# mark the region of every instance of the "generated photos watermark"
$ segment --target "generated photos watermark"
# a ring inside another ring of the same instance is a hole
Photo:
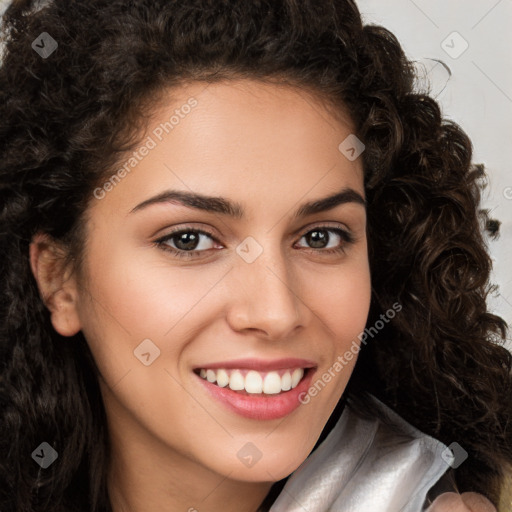
[[[151,135],[148,135],[143,144],[136,150],[131,155],[119,169],[100,187],[95,188],[93,192],[94,197],[99,200],[103,199],[107,193],[114,189],[143,159],[152,150],[157,147],[159,141],[160,143],[166,135],[172,132],[189,113],[198,105],[198,101],[194,97],[190,97],[180,108],[175,109],[174,114],[170,117],[168,121],[161,123],[153,130]]]
[[[357,356],[361,349],[362,345],[366,345],[368,336],[373,337],[402,310],[402,305],[396,301],[386,312],[380,315],[380,319],[376,321],[374,325],[366,328],[357,336],[357,340],[353,340],[351,347],[343,355],[339,355],[333,365],[320,376],[317,379],[307,390],[299,394],[298,401],[305,405],[310,402],[312,397],[314,397],[340,372]]]

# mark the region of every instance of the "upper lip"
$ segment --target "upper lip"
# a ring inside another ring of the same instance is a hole
[[[317,366],[314,361],[297,358],[285,358],[272,360],[268,360],[249,358],[240,359],[213,363],[208,363],[203,366],[198,366],[194,369],[250,369],[263,372],[283,369],[304,368],[312,368]]]

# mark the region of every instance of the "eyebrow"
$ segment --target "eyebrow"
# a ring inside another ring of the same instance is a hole
[[[208,212],[217,213],[232,217],[236,219],[243,219],[245,214],[243,207],[240,203],[229,200],[223,197],[206,196],[198,193],[176,190],[168,190],[146,200],[139,204],[129,212],[132,213],[139,211],[155,204],[168,203],[176,203],[188,207]],[[345,188],[335,194],[321,199],[317,199],[303,204],[295,211],[293,218],[301,218],[314,214],[330,210],[341,204],[352,203],[360,204],[366,207],[366,201],[360,194],[353,189],[349,188]]]

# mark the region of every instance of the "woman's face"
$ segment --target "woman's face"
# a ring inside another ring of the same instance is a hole
[[[349,348],[359,345],[357,336],[364,328],[370,303],[370,278],[367,251],[365,207],[357,197],[364,198],[362,159],[348,159],[338,147],[353,131],[350,122],[334,119],[322,105],[303,91],[248,80],[210,85],[195,83],[171,92],[166,106],[158,108],[137,154],[108,182],[96,190],[88,213],[84,276],[76,285],[75,324],[83,331],[101,373],[100,381],[114,453],[139,453],[141,466],[178,467],[183,474],[212,472],[245,481],[276,481],[292,473],[310,453],[349,380],[356,358],[334,366]],[[196,199],[184,205],[171,192],[220,198],[214,201]],[[340,202],[316,209],[323,199],[343,192]],[[310,367],[296,389],[276,392],[296,384],[304,367]],[[307,399],[306,391],[316,383],[317,393]],[[241,211],[229,212],[226,204],[236,205]],[[258,385],[264,385],[268,393],[258,393]],[[249,391],[230,390],[245,385]],[[210,370],[202,379],[199,369]],[[220,383],[208,382],[213,375]]]

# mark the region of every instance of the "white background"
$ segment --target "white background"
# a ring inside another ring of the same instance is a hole
[[[483,196],[483,206],[502,222],[500,239],[488,242],[494,265],[492,282],[499,285],[499,291],[488,299],[490,309],[500,315],[512,326],[512,37],[512,0],[356,0],[365,22],[383,25],[397,36],[409,58],[423,63],[423,83],[430,82],[432,93],[441,104],[443,115],[459,123],[474,142],[474,162],[485,164],[489,177],[489,185]],[[432,59],[442,60],[451,70],[451,78],[443,67]],[[5,9],[6,1],[0,0],[0,13]],[[508,346],[512,349],[511,331]]]

